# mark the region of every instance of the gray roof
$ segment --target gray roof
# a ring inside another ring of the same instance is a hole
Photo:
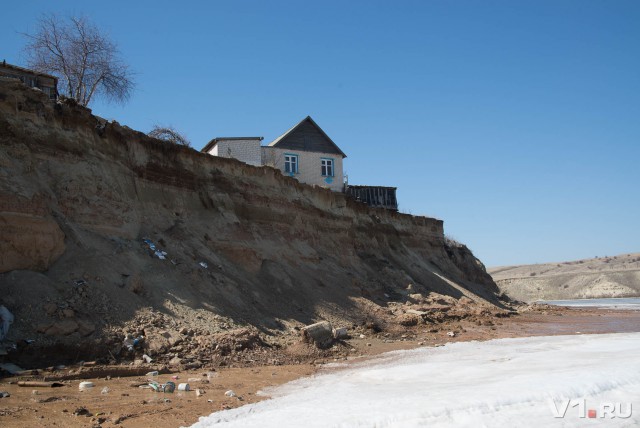
[[[346,155],[317,124],[309,115],[284,133],[267,145],[273,147],[287,148],[295,150],[308,151],[324,153],[332,153],[339,154],[344,158],[348,157]]]

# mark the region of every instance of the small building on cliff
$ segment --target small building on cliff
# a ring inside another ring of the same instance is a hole
[[[344,190],[343,160],[347,156],[316,123],[311,117],[308,116],[266,146],[262,148],[262,157],[263,165],[272,166],[303,183],[313,184],[340,192]]]
[[[264,137],[218,137],[211,140],[201,151],[202,152],[221,157],[234,158],[251,165],[258,166],[262,166],[262,153],[261,142]]]
[[[217,137],[212,140],[200,151],[215,156],[233,158],[254,166],[270,166],[278,169],[284,174],[304,183],[316,185],[338,192],[343,192],[356,201],[375,207],[397,211],[396,187],[353,185],[347,185],[343,169],[343,160],[347,156],[309,115],[264,147],[261,144],[263,137]]]
[[[277,168],[284,174],[304,183],[317,185],[339,192],[344,192],[343,160],[347,156],[316,123],[308,116],[266,146],[261,146],[262,137],[218,137],[211,140],[201,151],[216,156],[234,158],[246,163],[257,166],[263,165]]]
[[[3,60],[0,64],[0,79],[5,79],[18,80],[27,86],[32,88],[36,88],[42,91],[53,100],[57,99],[58,93],[57,89],[58,79],[57,77],[44,73],[39,72],[7,63]]]

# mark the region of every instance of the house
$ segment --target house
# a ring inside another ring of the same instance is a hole
[[[258,166],[262,166],[262,153],[261,142],[264,137],[218,137],[211,140],[201,151],[202,152],[221,157],[234,158],[251,165]]]
[[[4,61],[0,65],[0,79],[6,80],[15,79],[20,81],[27,86],[30,87],[39,89],[49,96],[49,98],[53,100],[57,99],[58,93],[57,88],[58,78],[54,76],[32,70],[9,64]]]
[[[344,191],[343,160],[347,156],[316,123],[311,117],[308,116],[266,146],[262,148],[262,163],[280,169],[284,174],[295,178],[301,182],[316,185],[340,192]]]
[[[201,151],[215,156],[234,158],[255,166],[265,165],[277,168],[284,174],[294,178],[301,182],[321,186],[339,192],[344,192],[343,159],[347,156],[309,116],[308,116],[266,146],[261,146],[262,137],[220,137],[212,139]]]

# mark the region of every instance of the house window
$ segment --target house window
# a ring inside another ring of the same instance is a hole
[[[321,174],[322,176],[326,176],[333,177],[334,175],[333,159],[328,159],[324,158],[322,159],[321,160]]]
[[[285,154],[284,158],[285,162],[285,173],[288,173],[293,174],[298,173],[298,156],[296,155],[289,154]]]

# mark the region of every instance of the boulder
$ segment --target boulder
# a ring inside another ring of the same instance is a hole
[[[333,341],[333,329],[331,323],[327,321],[323,321],[307,326],[301,329],[302,336],[304,341],[315,344],[317,347],[322,348],[330,346]]]

